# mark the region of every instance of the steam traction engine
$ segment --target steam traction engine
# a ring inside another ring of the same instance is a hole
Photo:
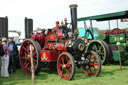
[[[59,26],[59,22],[56,22],[56,27],[55,27],[52,29],[48,29],[47,32],[44,29],[33,32],[31,36],[31,39],[26,39],[23,43],[20,50],[20,63],[23,70],[26,74],[31,74],[31,66],[30,47],[31,44],[34,49],[32,50],[33,54],[35,73],[36,74],[39,72],[41,67],[47,67],[51,69],[55,69],[57,68],[58,73],[62,79],[63,78],[65,80],[70,80],[73,78],[75,71],[75,66],[79,67],[77,68],[83,67],[84,73],[90,76],[98,76],[99,72],[100,74],[101,66],[101,62],[99,57],[96,53],[92,51],[85,53],[86,47],[85,41],[84,40],[77,37],[78,36],[77,23],[77,5],[70,5],[71,13],[71,19],[72,29],[69,28],[68,29],[66,19],[64,25],[63,22],[61,26]]]

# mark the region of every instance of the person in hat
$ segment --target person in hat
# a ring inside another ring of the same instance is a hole
[[[8,45],[10,49],[9,65],[9,69],[8,67],[9,73],[11,73],[11,70],[12,68],[14,73],[16,70],[16,55],[18,55],[18,50],[16,45],[14,41],[13,42],[13,37],[11,37],[10,36]]]
[[[6,38],[2,38],[2,41],[4,54],[1,58],[2,63],[1,68],[1,77],[9,77],[8,69],[9,63],[9,56],[10,50],[7,44],[5,43],[7,43],[7,39]]]

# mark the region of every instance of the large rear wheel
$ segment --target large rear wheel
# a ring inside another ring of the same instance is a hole
[[[30,45],[32,45],[33,49],[32,54],[33,52],[32,56],[33,54],[33,59],[35,71],[35,75],[36,74],[40,71],[40,54],[41,48],[39,43],[33,40],[29,39],[25,40],[21,46],[20,53],[20,57],[19,57],[21,68],[23,69],[24,73],[29,74],[31,74],[31,58],[30,49]]]
[[[110,47],[105,41],[101,40],[101,42],[105,45],[107,53],[106,51],[107,55],[106,60],[106,63],[104,63],[104,65],[108,63],[108,62],[112,61],[113,57],[113,55],[112,51]]]
[[[87,48],[88,53],[90,51],[94,51],[99,55],[101,59],[101,63],[104,65],[107,63],[108,59],[108,50],[102,41],[98,40],[94,40],[90,42]]]

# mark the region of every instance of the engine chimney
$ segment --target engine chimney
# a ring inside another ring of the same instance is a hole
[[[72,28],[72,32],[77,38],[78,33],[77,24],[77,5],[75,4],[73,4],[69,6],[70,8],[71,14],[71,18]]]

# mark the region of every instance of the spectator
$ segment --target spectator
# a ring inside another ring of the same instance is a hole
[[[1,73],[1,57],[4,55],[0,54],[0,75]],[[0,39],[0,48],[3,48],[2,41],[2,39]]]
[[[9,56],[10,50],[7,45],[6,42],[7,44],[7,39],[6,38],[2,38],[2,42],[3,46],[2,44],[3,48],[0,49],[4,49],[3,50],[2,54],[3,52],[4,54],[1,58],[2,63],[1,68],[1,76],[4,77],[9,77],[8,69],[9,61]]]
[[[10,49],[10,53],[9,62],[9,68],[8,69],[10,74],[11,72],[11,70],[12,68],[14,73],[16,70],[16,62],[15,58],[16,60],[16,55],[18,55],[18,50],[16,45],[15,42],[14,43],[12,36],[10,39],[9,37],[9,41],[8,45]]]

